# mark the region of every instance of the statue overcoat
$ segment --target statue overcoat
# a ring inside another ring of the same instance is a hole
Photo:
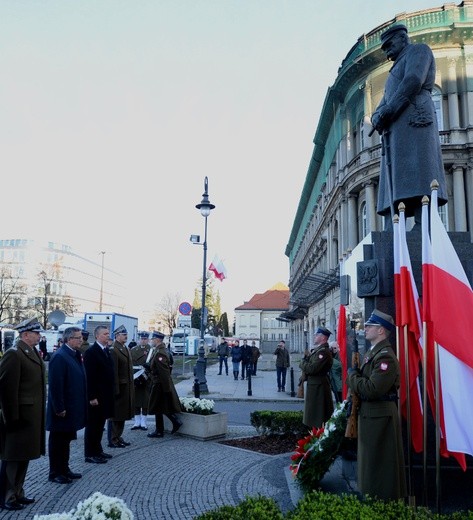
[[[390,71],[385,86],[384,96],[372,117],[387,104],[392,112],[391,123],[387,129],[387,135],[384,139],[384,155],[382,155],[380,179],[378,191],[377,212],[383,215],[390,214],[390,204],[387,161],[389,156],[391,163],[391,183],[395,212],[400,201],[406,203],[406,216],[412,216],[414,207],[421,207],[421,200],[424,195],[430,196],[431,192],[430,183],[435,179],[439,182],[438,201],[440,206],[448,200],[435,110],[431,95],[435,80],[435,60],[431,50],[426,44],[408,44],[400,53]]]
[[[360,396],[361,402],[358,418],[358,487],[361,493],[384,499],[398,499],[406,496],[406,489],[404,459],[399,416],[396,402],[400,376],[399,362],[387,339],[376,344],[365,356],[360,371],[352,372],[348,378],[349,387]]]
[[[334,409],[329,377],[328,375],[332,366],[333,361],[331,352],[327,343],[320,345],[311,353],[309,357],[302,360],[300,366],[306,377],[306,387],[304,408],[303,423],[308,426],[320,428],[331,416]]]

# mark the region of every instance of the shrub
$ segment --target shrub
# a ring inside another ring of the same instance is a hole
[[[250,421],[260,435],[272,435],[293,434],[299,436],[305,435],[307,432],[307,427],[302,423],[303,415],[302,411],[255,411],[250,414]]]
[[[276,520],[283,520],[284,517],[277,504],[274,500],[266,497],[258,496],[260,497],[248,497],[242,502],[235,506],[223,506],[215,510],[203,514],[195,518],[195,520]]]

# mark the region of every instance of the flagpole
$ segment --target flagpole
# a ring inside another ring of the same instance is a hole
[[[435,369],[435,404],[436,426],[436,505],[437,513],[440,514],[441,507],[440,500],[441,489],[440,470],[440,405],[439,398],[440,400],[439,383],[439,366],[438,347],[438,343],[434,341]]]
[[[408,489],[408,495],[410,501],[412,497],[412,465],[411,458],[412,460],[411,417],[411,406],[410,383],[409,361],[408,342],[408,334],[407,325],[403,325],[404,350],[405,362],[405,374],[406,396],[406,409],[407,431],[407,447]]]
[[[423,504],[426,508],[428,504],[428,492],[427,461],[427,438],[428,416],[427,412],[428,408],[428,398],[427,394],[428,376],[427,364],[428,362],[427,350],[429,342],[427,324],[424,312],[423,329],[423,402],[423,485]],[[429,198],[425,195],[422,200],[422,204],[423,208],[422,213],[422,241],[429,240],[428,229],[428,210]],[[422,301],[425,312],[426,305],[427,305],[426,296],[423,289]],[[424,241],[422,247],[424,251]]]

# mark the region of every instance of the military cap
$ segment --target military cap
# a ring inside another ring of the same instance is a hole
[[[120,325],[118,328],[113,331],[113,333],[115,336],[119,334],[128,334],[126,327],[124,325]]]
[[[381,326],[385,328],[390,331],[395,330],[395,326],[393,318],[389,315],[376,309],[372,313],[369,318],[364,324],[370,326]]]
[[[385,31],[381,34],[381,48],[383,49],[386,43],[393,38],[393,37],[401,32],[407,33],[408,31],[406,26],[402,24],[397,24],[392,26]]]
[[[151,333],[151,337],[154,338],[164,339],[165,335],[162,332],[158,331],[154,331]]]
[[[41,325],[38,321],[37,318],[33,317],[35,318],[29,318],[25,320],[24,320],[15,327],[14,327],[18,332],[20,334],[24,332],[32,331],[37,332],[43,332],[44,330]]]
[[[149,337],[149,332],[143,331],[141,332],[139,332],[138,336],[140,337],[138,338],[144,339],[148,339]]]
[[[82,330],[81,332],[83,339],[88,339],[90,332],[86,330]]]
[[[332,333],[331,331],[324,327],[318,327],[315,333],[316,334],[320,333],[321,334],[325,335],[328,338]]]

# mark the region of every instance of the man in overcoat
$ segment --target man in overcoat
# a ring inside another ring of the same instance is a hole
[[[329,376],[333,361],[332,354],[328,344],[328,340],[332,332],[324,327],[318,327],[314,335],[314,348],[310,351],[306,351],[304,357],[300,363],[300,368],[304,373],[307,381],[306,386],[304,409],[303,422],[306,426],[320,428],[331,416],[334,409]]]
[[[110,432],[109,443],[109,447],[113,448],[130,446],[130,443],[123,440],[122,436],[124,429],[125,421],[132,418],[134,414],[134,400],[133,363],[130,350],[126,347],[127,337],[127,331],[125,326],[121,325],[113,332],[115,340],[110,350],[114,366],[114,415],[109,421]]]
[[[166,415],[172,424],[172,429],[171,433],[176,433],[183,424],[175,414],[183,411],[171,377],[169,366],[169,359],[166,346],[163,342],[164,334],[158,331],[154,331],[151,335],[152,346],[153,350],[149,367],[152,383],[149,404],[149,412],[155,414],[156,422],[156,428],[154,432],[148,434],[148,437],[155,438],[163,437],[164,433],[164,420],[163,415]]]
[[[73,479],[81,478],[82,474],[73,472],[69,467],[70,447],[70,441],[77,439],[77,431],[83,429],[86,423],[87,402],[86,375],[80,350],[82,341],[81,329],[77,327],[68,327],[63,334],[64,345],[53,355],[48,368],[48,395],[46,428],[49,432],[48,448],[50,465],[49,472],[49,480],[55,483],[62,484],[71,483]]]
[[[416,222],[420,222],[422,197],[431,193],[430,182],[435,179],[439,182],[438,200],[440,205],[447,203],[447,192],[435,110],[431,95],[435,82],[435,60],[431,49],[425,44],[411,44],[407,32],[406,25],[396,24],[381,35],[381,47],[388,59],[394,62],[387,79],[383,98],[371,117],[373,126],[383,137],[383,151],[378,191],[377,213],[390,216],[391,198],[395,213],[401,200],[406,206],[406,216],[416,216]]]
[[[278,345],[274,352],[274,356],[276,356],[276,371],[278,392],[285,391],[287,369],[290,365],[290,356],[288,351],[284,340],[280,340]]]
[[[86,372],[87,384],[88,413],[84,436],[84,453],[86,462],[99,464],[106,463],[111,455],[103,451],[101,442],[106,419],[114,416],[114,394],[115,390],[114,379],[114,367],[112,358],[108,348],[109,330],[106,326],[100,325],[94,330],[95,342],[84,354],[84,364]]]
[[[139,344],[131,349],[131,354],[134,367],[137,371],[134,375],[134,389],[135,395],[134,408],[134,424],[131,429],[134,430],[147,430],[147,419],[151,381],[148,373],[143,365],[148,361],[148,356],[150,355],[151,347],[148,342],[149,338],[149,333],[144,331],[139,333]],[[138,366],[142,368],[137,369]]]
[[[365,338],[371,345],[362,362],[360,369],[351,368],[348,372],[348,384],[351,390],[359,396],[361,401],[358,418],[358,488],[361,493],[382,499],[398,499],[406,496],[406,488],[403,450],[397,403],[397,391],[399,387],[400,373],[399,362],[389,342],[389,336],[395,329],[392,317],[375,309],[365,324]]]
[[[40,355],[36,348],[40,340],[40,333],[44,330],[35,317],[24,321],[15,327],[19,334],[19,339],[16,345],[6,351],[0,363],[0,403],[1,407],[0,428],[0,453],[1,457],[0,482],[0,508],[8,510],[21,510],[26,505],[33,503],[34,499],[25,496],[23,487],[30,459],[36,459],[45,454],[45,367]]]

